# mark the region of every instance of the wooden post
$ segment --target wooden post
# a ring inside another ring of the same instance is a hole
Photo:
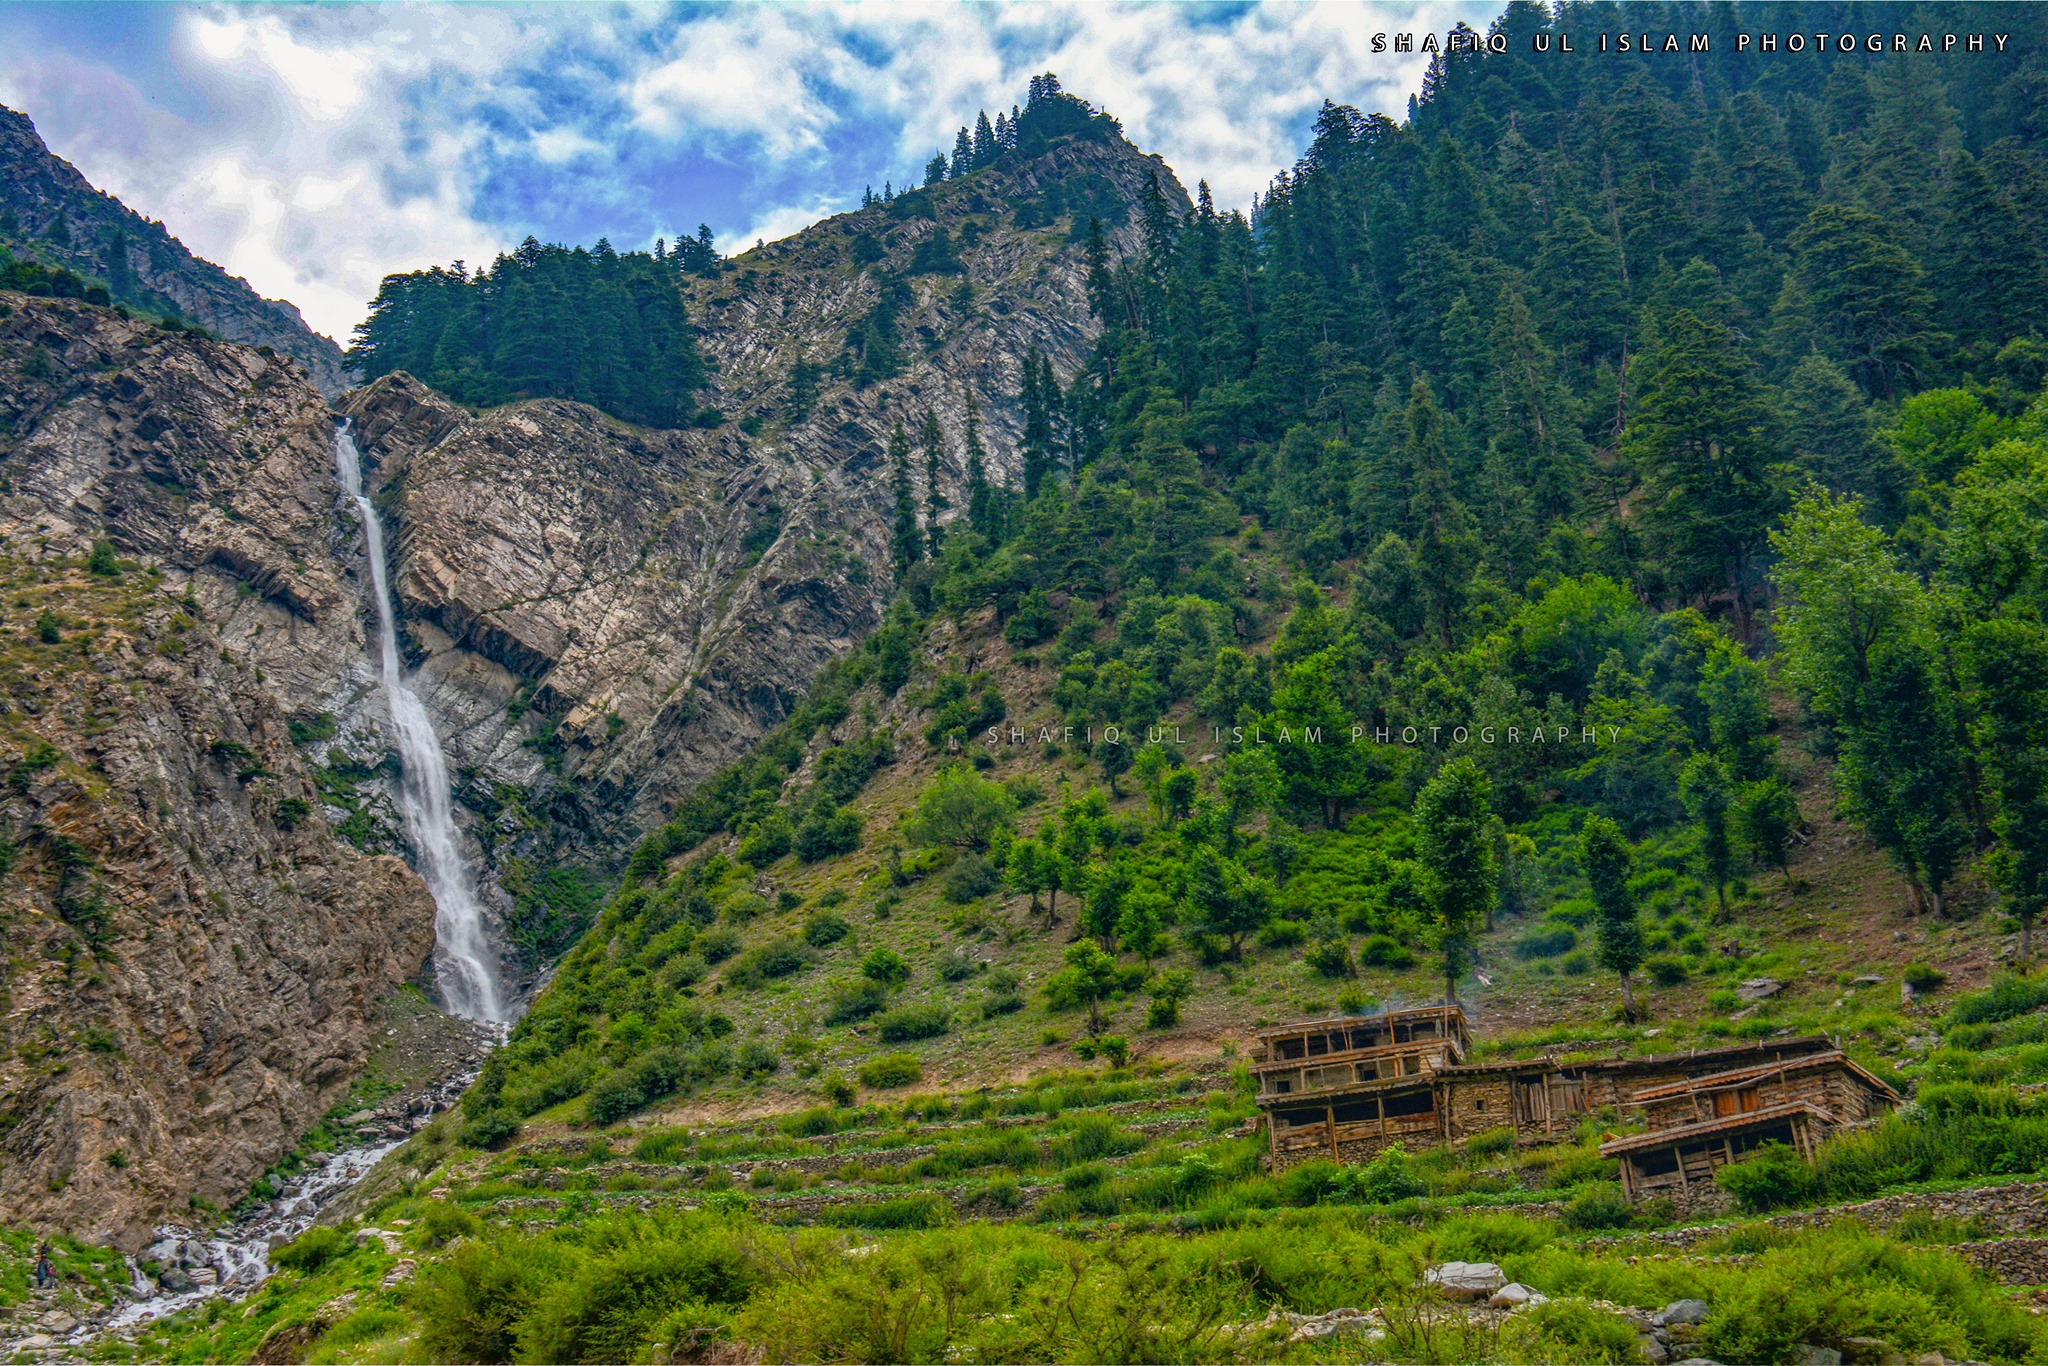
[[[1689,1190],[1689,1181],[1685,1169],[1682,1145],[1674,1145],[1673,1152],[1677,1163],[1678,1173],[1680,1177],[1682,1190]]]
[[[1326,1105],[1326,1119],[1331,1155],[1333,1162],[1340,1161],[1338,1142],[1334,1117],[1334,1109],[1333,1105]]]

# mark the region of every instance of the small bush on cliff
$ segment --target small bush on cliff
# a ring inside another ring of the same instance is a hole
[[[459,1132],[459,1140],[464,1146],[482,1149],[498,1149],[517,1135],[520,1125],[512,1115],[501,1109],[488,1111],[467,1121]]]
[[[351,1248],[351,1239],[341,1229],[330,1226],[315,1226],[292,1242],[271,1253],[270,1260],[278,1267],[304,1275],[310,1275],[346,1253]]]
[[[858,1076],[863,1085],[876,1089],[884,1089],[912,1084],[922,1079],[922,1067],[917,1058],[909,1054],[890,1054],[875,1058],[859,1069]]]

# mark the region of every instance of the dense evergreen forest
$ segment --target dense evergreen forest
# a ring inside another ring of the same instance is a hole
[[[530,236],[515,253],[472,275],[462,263],[386,277],[346,356],[366,381],[403,369],[466,404],[488,406],[524,397],[557,396],[587,402],[623,419],[653,426],[683,426],[698,416],[690,401],[705,372],[676,284],[677,275],[716,273],[720,263],[706,227],[696,239],[680,239],[673,252],[661,241],[652,253],[618,253],[603,239],[592,249],[544,246]]]
[[[1142,253],[1120,259],[1078,218],[1101,335],[1088,367],[1063,381],[1035,357],[1023,368],[1021,483],[992,479],[979,434],[911,419],[893,444],[899,596],[888,621],[751,760],[718,777],[640,848],[620,892],[468,1102],[484,1136],[587,1089],[601,1121],[732,1066],[728,1020],[674,994],[738,952],[754,870],[862,847],[849,802],[896,744],[965,745],[902,824],[891,884],[943,865],[1016,890],[1081,933],[1043,999],[1057,1013],[1147,986],[1166,1025],[1194,967],[1289,951],[1335,982],[1433,953],[1453,991],[1490,916],[1549,911],[1530,953],[1587,936],[1628,1003],[1639,970],[1676,980],[1715,961],[1701,927],[1673,917],[1676,873],[1726,922],[1795,838],[1800,818],[1777,759],[1773,691],[1795,697],[1847,811],[1892,858],[1914,909],[1947,913],[1957,880],[1978,874],[2028,927],[2048,892],[2048,276],[2048,169],[2041,112],[2048,11],[2005,9],[2014,57],[1738,52],[1735,32],[1974,31],[1988,14],[1957,7],[1513,5],[1494,24],[1508,49],[1439,55],[1406,121],[1325,105],[1308,152],[1244,215],[1145,197]],[[978,736],[1010,707],[989,675],[913,672],[926,623],[992,608],[1010,645],[1059,671],[1052,701],[1087,742],[1106,790],[1079,787],[1032,832]],[[928,709],[921,737],[866,730],[789,783],[811,740],[867,684]],[[1198,773],[1175,748],[1128,743],[1168,713],[1277,742],[1236,745]],[[1622,28],[1712,33],[1710,55],[1599,55],[1585,35]],[[1014,119],[929,168],[936,185],[1013,154]],[[895,979],[881,970],[832,998],[827,1028],[881,1010]],[[801,943],[740,954],[734,985],[805,969]],[[948,444],[970,456],[966,507],[950,511],[929,475]],[[736,852],[663,865],[721,830],[742,836]],[[1110,809],[1130,780],[1153,799],[1142,820]],[[1577,34],[1576,54],[1532,55],[1536,33]],[[1075,100],[1041,77],[1020,120],[1052,102]],[[779,1067],[758,1045],[742,1068]]]

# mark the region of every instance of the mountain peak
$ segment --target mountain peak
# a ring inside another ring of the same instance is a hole
[[[51,152],[27,114],[0,105],[0,250],[97,278],[106,285],[114,301],[141,312],[180,316],[232,341],[268,346],[301,362],[322,392],[332,397],[349,383],[338,345],[308,328],[294,304],[264,298],[245,281],[194,255],[160,223],[137,214],[114,197],[96,189],[74,165]]]

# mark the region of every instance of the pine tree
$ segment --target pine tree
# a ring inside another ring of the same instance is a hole
[[[965,464],[966,468],[967,521],[971,529],[995,542],[1000,541],[996,492],[987,479],[987,452],[980,435],[980,418],[978,404],[971,391],[966,396]]]
[[[944,530],[940,521],[941,513],[951,505],[942,488],[942,475],[944,463],[944,439],[936,414],[928,409],[920,430],[919,443],[923,451],[926,488],[924,504],[926,551],[934,559],[938,558],[944,539]]]
[[[1775,467],[1780,454],[1776,416],[1731,331],[1681,310],[1664,324],[1665,341],[1652,360],[1649,387],[1624,436],[1623,451],[1644,477],[1648,494],[1646,513],[1654,548],[1678,591],[1704,600],[1718,587],[1728,591],[1743,641],[1751,638],[1750,616],[1759,554],[1769,527],[1784,501]]]
[[[979,111],[972,136],[971,149],[974,167],[978,168],[990,165],[999,153],[1000,148],[986,112]]]
[[[911,445],[900,420],[892,429],[887,452],[891,467],[894,508],[892,547],[895,565],[899,575],[923,556],[924,546],[919,530],[910,465]]]
[[[1036,497],[1044,477],[1054,460],[1051,409],[1057,398],[1057,383],[1051,378],[1049,365],[1034,345],[1027,353],[1024,360],[1019,399],[1024,412],[1024,423],[1020,447],[1025,495],[1028,500]]]
[[[1889,521],[1900,514],[1908,476],[1897,460],[1879,441],[1866,399],[1839,366],[1822,355],[1809,354],[1794,367],[1783,384],[1788,435],[1796,464],[1823,486],[1840,495],[1857,495]]]
[[[1413,531],[1411,545],[1418,579],[1424,591],[1440,646],[1451,650],[1471,571],[1479,557],[1479,544],[1465,505],[1454,496],[1455,485],[1443,433],[1443,419],[1427,379],[1415,380],[1405,420],[1404,458],[1415,490],[1407,512]]]
[[[1813,210],[1787,243],[1796,255],[1802,287],[1811,303],[1823,343],[1867,392],[1891,401],[1902,388],[1914,387],[1931,364],[1931,351],[1949,340],[1932,325],[1934,298],[1924,285],[1922,267],[1896,240],[1895,230],[1882,218],[1863,211],[1824,203]]]
[[[1584,364],[1619,354],[1629,309],[1620,259],[1611,236],[1598,231],[1586,215],[1569,206],[1561,209],[1540,240],[1532,277],[1540,284],[1543,317],[1569,363]]]
[[[974,168],[974,161],[971,135],[967,127],[963,126],[958,130],[951,160],[951,177],[957,179],[970,174]]]
[[[1942,299],[1956,335],[1963,341],[1995,345],[2048,325],[2048,265],[2039,235],[2025,223],[2009,195],[1991,181],[1978,160],[1960,152],[1950,162],[1948,202],[1939,255]]]

